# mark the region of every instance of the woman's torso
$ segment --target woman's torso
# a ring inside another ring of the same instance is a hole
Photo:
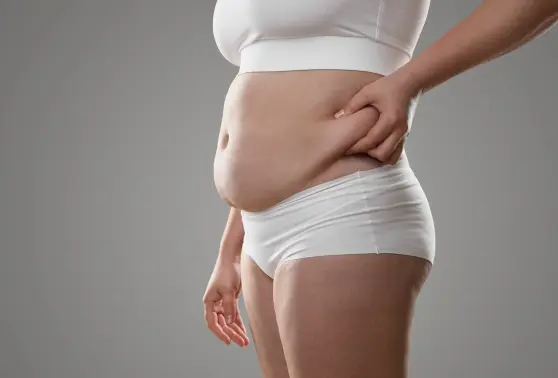
[[[373,108],[366,109],[358,118],[335,119],[334,115],[362,88],[403,63],[411,55],[426,14],[428,0],[351,0],[329,1],[321,6],[292,1],[284,2],[265,0],[219,0],[215,10],[214,31],[219,49],[228,60],[240,66],[240,71],[231,84],[225,99],[220,133],[214,164],[214,180],[220,196],[231,205],[244,210],[261,211],[303,189],[356,171],[377,168],[381,163],[365,154],[345,156],[344,152],[361,137],[376,121],[378,114]],[[403,30],[396,25],[405,25]]]
[[[220,196],[231,205],[244,210],[257,211],[267,208],[303,189],[359,170],[365,170],[380,166],[380,162],[365,154],[345,156],[344,152],[358,139],[367,125],[349,125],[341,119],[335,119],[334,115],[362,86],[377,79],[377,74],[354,71],[314,71],[247,73],[236,77],[226,96],[220,133],[214,164],[214,180]],[[359,118],[370,126],[375,123],[377,111],[370,109],[369,115]]]

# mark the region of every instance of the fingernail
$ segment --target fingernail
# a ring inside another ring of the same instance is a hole
[[[336,113],[335,113],[334,117],[337,118],[341,117],[344,113],[344,109],[341,109],[341,110]]]
[[[232,321],[232,317],[231,315],[227,315],[226,318],[227,325],[228,323],[229,325]]]

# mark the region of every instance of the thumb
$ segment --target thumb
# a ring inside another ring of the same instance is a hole
[[[369,92],[364,89],[367,87],[364,87],[354,95],[344,107],[340,111],[335,114],[335,118],[337,118],[354,113],[369,105],[371,101],[370,100]]]
[[[233,323],[236,319],[235,319],[237,311],[236,300],[235,296],[231,293],[227,293],[222,295],[223,301],[223,310],[225,318],[226,323],[229,324]]]
[[[374,107],[366,106],[360,110],[356,111],[352,114],[344,116],[332,122],[327,130],[324,130],[324,135],[328,137],[323,137],[323,147],[328,156],[339,156],[346,153],[353,145],[366,136],[377,121],[379,117],[379,113]]]

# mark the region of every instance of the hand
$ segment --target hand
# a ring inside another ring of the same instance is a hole
[[[241,347],[249,345],[249,340],[247,336],[247,332],[238,310],[238,298],[241,291],[240,262],[226,262],[218,260],[211,276],[205,293],[203,297],[206,325],[216,336],[228,345],[233,341]]]
[[[408,119],[409,111],[413,101],[413,92],[411,88],[405,81],[392,74],[381,78],[367,85],[354,95],[344,108],[336,114],[336,118],[351,114],[367,106],[373,106],[380,114],[379,119],[371,128],[368,134],[347,150],[346,154],[366,153],[384,163],[394,164],[402,154],[405,141],[409,131]]]

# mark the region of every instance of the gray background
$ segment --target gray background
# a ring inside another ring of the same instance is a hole
[[[225,91],[237,70],[218,54],[211,31],[213,1],[79,0],[2,0],[0,6],[0,378],[99,378],[260,377],[253,346],[243,349],[219,343],[204,327],[201,298],[214,262],[228,209],[213,187],[212,166]],[[455,78],[422,97],[406,152],[430,200],[437,227],[437,261],[417,305],[410,360],[411,377],[557,377],[558,242],[558,195],[557,54],[558,31],[557,27],[520,50]],[[441,36],[480,2],[434,1],[417,52]]]

